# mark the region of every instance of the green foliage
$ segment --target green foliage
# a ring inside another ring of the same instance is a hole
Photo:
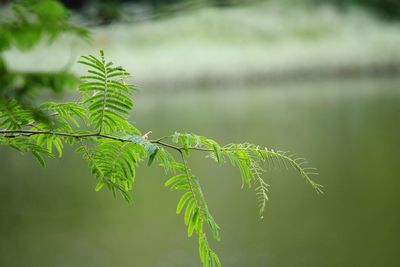
[[[233,166],[237,167],[240,171],[242,182],[242,188],[245,184],[250,188],[252,184],[256,184],[256,193],[260,208],[260,214],[261,218],[268,199],[268,191],[269,185],[262,179],[262,174],[268,170],[279,168],[284,169],[294,169],[314,188],[317,193],[322,193],[322,186],[316,183],[311,179],[310,175],[316,175],[315,168],[306,167],[307,162],[302,158],[295,158],[294,155],[290,155],[286,152],[280,151],[274,151],[273,149],[263,148],[249,143],[237,144],[231,144],[221,147],[218,143],[211,139],[205,137],[192,134],[187,134],[175,133],[172,137],[173,143],[179,143],[184,151],[188,154],[190,149],[200,150],[209,152],[209,157],[219,164],[224,164],[226,160],[230,161]]]
[[[127,122],[127,116],[134,105],[131,96],[131,85],[124,83],[124,79],[128,77],[129,73],[121,67],[114,67],[112,62],[105,62],[103,51],[102,51],[100,60],[93,56],[83,56],[79,63],[86,65],[92,69],[88,70],[89,75],[81,76],[81,78],[84,82],[79,87],[84,99],[83,103],[87,105],[90,121],[94,126],[95,130],[101,133],[124,132],[129,132],[133,130],[131,124]]]
[[[72,74],[65,70],[44,73],[28,71],[18,71],[12,70],[4,59],[3,55],[7,50],[16,49],[23,51],[29,51],[41,41],[47,39],[50,43],[62,34],[69,33],[85,38],[88,36],[87,31],[68,22],[69,12],[62,4],[54,0],[20,0],[18,1],[11,1],[8,5],[0,7],[0,106],[8,106],[9,109],[15,108],[16,103],[23,107],[24,112],[30,112],[33,117],[37,120],[43,116],[41,109],[34,106],[32,99],[38,92],[44,89],[57,93],[70,88],[75,88],[79,80]],[[14,103],[9,105],[10,100]]]
[[[322,192],[320,187],[310,177],[314,170],[304,166],[304,160],[294,158],[283,152],[268,149],[245,143],[222,146],[213,140],[199,135],[178,133],[155,140],[149,140],[147,134],[143,135],[128,119],[133,104],[132,95],[134,87],[125,80],[130,76],[126,70],[107,61],[102,50],[99,57],[91,55],[83,56],[79,62],[88,68],[88,73],[79,80],[65,70],[51,73],[19,72],[10,70],[3,58],[3,53],[9,49],[16,48],[23,51],[29,51],[44,38],[51,42],[61,34],[68,32],[85,37],[88,32],[67,22],[69,13],[57,0],[16,0],[0,11],[0,145],[5,145],[24,153],[31,153],[44,168],[46,158],[62,157],[65,145],[72,145],[87,163],[92,175],[98,180],[94,191],[99,191],[106,187],[115,196],[120,195],[127,201],[132,202],[131,193],[136,176],[136,169],[142,161],[146,160],[149,167],[155,162],[163,168],[168,176],[172,176],[164,184],[172,190],[183,191],[176,209],[177,214],[183,213],[188,236],[197,235],[200,259],[204,267],[221,266],[221,262],[209,243],[207,232],[216,240],[220,240],[219,227],[210,212],[200,184],[200,179],[191,172],[187,161],[192,151],[204,152],[219,165],[230,162],[239,169],[243,185],[251,187],[254,183],[261,216],[266,206],[269,185],[262,179],[262,174],[272,168],[294,168],[318,192]],[[81,95],[79,101],[62,103],[48,102],[36,107],[31,100],[36,92],[45,88],[57,93],[76,86],[80,81],[79,91]],[[178,152],[179,161],[168,150]]]
[[[127,202],[132,200],[131,193],[136,176],[136,169],[142,161],[146,160],[149,167],[155,162],[164,169],[169,178],[164,185],[172,190],[183,192],[176,208],[176,214],[183,213],[188,236],[197,235],[200,259],[204,267],[221,266],[221,262],[209,243],[208,232],[216,240],[220,240],[219,228],[210,211],[200,184],[201,179],[192,173],[187,160],[193,151],[204,153],[219,165],[229,162],[239,169],[243,186],[255,188],[261,216],[266,207],[269,186],[261,176],[267,171],[274,168],[295,169],[318,193],[322,193],[321,186],[309,177],[315,173],[314,169],[305,166],[305,160],[283,152],[257,146],[249,143],[221,145],[215,141],[206,137],[188,133],[177,133],[154,140],[148,140],[148,134],[142,135],[127,118],[133,105],[132,96],[132,85],[126,82],[129,73],[121,67],[116,67],[105,59],[102,50],[99,57],[91,55],[82,57],[79,63],[88,66],[88,75],[82,76],[82,83],[79,88],[81,95],[79,102],[56,103],[50,102],[40,105],[41,116],[37,116],[16,100],[9,101],[6,106],[0,105],[0,144],[9,146],[23,152],[30,152],[36,157],[40,164],[45,167],[45,157],[62,156],[65,145],[75,146],[75,150],[88,164],[90,171],[97,180],[96,191],[106,188],[116,197],[119,193]],[[170,151],[177,153],[178,159]]]
[[[139,162],[145,155],[145,153],[142,146],[129,142],[123,142],[116,140],[103,139],[105,140],[99,140],[95,151],[91,153],[83,143],[78,149],[85,153],[84,158],[88,160],[93,173],[99,181],[96,187],[96,191],[98,191],[105,185],[111,190],[114,196],[118,190],[126,200],[130,202],[131,198],[129,192],[132,190],[133,184],[136,174],[136,167]]]
[[[47,37],[49,41],[52,41],[60,35],[61,33],[68,32],[82,36],[87,36],[87,31],[68,22],[69,11],[59,2],[54,0],[21,0],[19,1],[12,1],[10,5],[3,7],[1,11],[2,18],[0,21],[0,51],[15,47],[22,50],[28,50],[35,46],[40,41],[42,37]]]
[[[209,246],[206,234],[203,229],[205,223],[209,225],[212,235],[216,240],[220,240],[219,227],[214,220],[210,213],[207,205],[199,182],[199,178],[192,174],[189,168],[183,153],[180,154],[184,163],[176,163],[172,165],[172,169],[179,174],[174,176],[165,182],[165,186],[170,187],[171,190],[181,190],[185,192],[180,199],[176,209],[177,214],[180,214],[185,208],[184,217],[184,222],[187,227],[187,233],[188,237],[192,236],[194,231],[198,237],[199,243],[199,251],[201,260],[204,266],[221,266],[220,261],[217,255]]]

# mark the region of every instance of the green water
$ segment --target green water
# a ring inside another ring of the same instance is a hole
[[[400,237],[400,177],[399,173],[400,129],[400,79],[366,80],[256,86],[246,85],[235,88],[198,88],[194,90],[181,89],[167,92],[149,88],[136,96],[137,107],[131,117],[144,132],[153,131],[153,138],[176,131],[190,131],[211,137],[222,143],[247,141],[270,147],[297,152],[308,159],[319,171],[318,182],[325,186],[326,195],[318,196],[293,172],[271,172],[266,178],[271,185],[270,198],[264,220],[259,219],[254,190],[242,189],[238,171],[230,167],[219,167],[200,155],[192,156],[192,169],[201,178],[211,211],[222,229],[222,242],[212,242],[225,267],[250,267],[371,266],[400,266],[398,252]],[[197,253],[197,243],[194,238],[188,239],[182,217],[174,215],[179,193],[163,189],[164,176],[161,169],[143,167],[139,171],[134,191],[134,204],[130,206],[121,200],[114,200],[108,191],[94,192],[95,181],[79,158],[68,149],[63,160],[50,161],[45,171],[29,156],[23,156],[7,148],[0,148],[0,266],[96,266],[182,267],[200,266]]]

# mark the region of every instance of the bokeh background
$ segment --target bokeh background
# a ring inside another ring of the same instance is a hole
[[[135,108],[130,119],[144,132],[151,131],[154,138],[177,131],[198,133],[214,139],[222,144],[247,141],[266,146],[295,152],[309,160],[319,171],[318,182],[325,186],[325,195],[318,196],[292,171],[273,171],[266,175],[271,186],[269,203],[263,220],[259,219],[255,195],[252,190],[242,189],[238,170],[228,167],[215,167],[201,155],[192,155],[192,169],[201,178],[211,211],[222,229],[222,242],[212,242],[224,265],[230,267],[391,266],[400,266],[400,177],[399,172],[400,126],[400,3],[396,0],[323,0],[243,1],[227,0],[179,1],[143,0],[139,1],[62,1],[72,11],[70,20],[91,30],[91,41],[84,41],[66,34],[51,44],[44,42],[28,53],[10,49],[4,56],[14,70],[50,70],[68,68],[78,74],[83,71],[75,62],[79,55],[105,50],[108,57],[134,74],[133,82],[143,89],[135,94]],[[196,239],[186,237],[183,219],[174,212],[180,193],[168,191],[163,185],[166,178],[160,168],[141,166],[135,183],[133,206],[113,197],[105,190],[95,194],[95,181],[82,160],[69,149],[61,160],[49,161],[46,169],[42,169],[31,156],[23,156],[8,148],[0,147],[0,266],[10,267],[31,266],[66,266],[105,267],[111,266],[176,267],[199,266]],[[73,92],[66,92],[61,96],[47,95],[59,101],[73,97]]]

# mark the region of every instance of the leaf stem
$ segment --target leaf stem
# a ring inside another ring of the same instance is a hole
[[[115,140],[123,142],[132,142],[131,140],[122,138],[121,137],[109,135],[97,132],[98,133],[76,133],[56,132],[50,131],[28,130],[13,130],[1,129],[0,134],[7,138],[28,137],[34,135],[53,135],[80,139],[85,138],[96,137]],[[310,178],[308,174],[302,166],[294,159],[288,156],[284,153],[276,152],[272,150],[269,150],[268,153],[275,157],[285,160],[306,179],[306,180],[318,193],[322,193],[321,185],[317,184]],[[165,136],[155,140],[150,140],[151,143],[160,145],[177,151],[182,154],[185,149],[208,152],[212,152],[215,150],[211,149],[198,147],[188,147],[186,148],[172,145],[161,141],[171,136]],[[225,151],[234,151],[241,150],[247,148],[237,148],[228,146],[221,148]],[[261,151],[258,147],[254,150]]]

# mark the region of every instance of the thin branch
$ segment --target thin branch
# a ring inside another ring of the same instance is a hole
[[[153,143],[162,141],[168,138],[172,137],[172,135],[167,135],[169,136],[164,136],[160,138],[153,140],[148,140]]]
[[[53,135],[65,137],[77,138],[77,139],[93,137],[99,137],[107,139],[110,139],[123,142],[133,142],[130,140],[115,136],[105,134],[97,133],[87,133],[81,134],[73,133],[57,132],[49,131],[27,130],[0,130],[0,135],[4,135],[4,137],[9,138],[14,138],[22,136],[28,137],[34,135]],[[182,151],[183,147],[179,147],[156,140],[154,141],[149,141],[152,143],[161,145],[178,151]],[[198,150],[200,149],[194,148],[189,148]],[[211,149],[206,151],[212,151]],[[161,138],[165,139],[166,137]]]
[[[108,139],[116,140],[122,142],[133,142],[133,141],[119,137],[100,133],[88,133],[80,134],[74,133],[56,132],[50,131],[28,130],[8,130],[0,130],[0,135],[4,135],[5,138],[14,138],[24,136],[29,137],[29,136],[42,134],[47,135],[54,135],[58,136],[75,138],[79,139],[93,137],[98,137]],[[284,153],[276,152],[270,149],[268,152],[282,160],[286,160],[293,168],[297,170],[318,193],[322,193],[321,185],[315,183],[309,176],[309,174],[313,174],[313,172],[307,173],[305,169],[301,166],[303,162],[301,158],[294,159],[288,156]],[[161,140],[168,138],[168,136],[166,136],[156,140],[150,141],[151,143],[160,145],[168,148],[173,149],[181,153],[186,149],[199,151],[210,152],[215,151],[212,149],[196,147],[189,147],[185,148],[176,146],[160,141]],[[235,151],[244,149],[248,149],[246,147],[242,148],[228,147],[221,148],[225,151]],[[258,147],[253,150],[262,151]],[[283,167],[287,167],[284,163]]]
[[[181,153],[182,153],[183,148],[182,147],[178,147],[170,144],[159,141],[149,141],[154,144],[158,144],[172,149],[176,150]]]

